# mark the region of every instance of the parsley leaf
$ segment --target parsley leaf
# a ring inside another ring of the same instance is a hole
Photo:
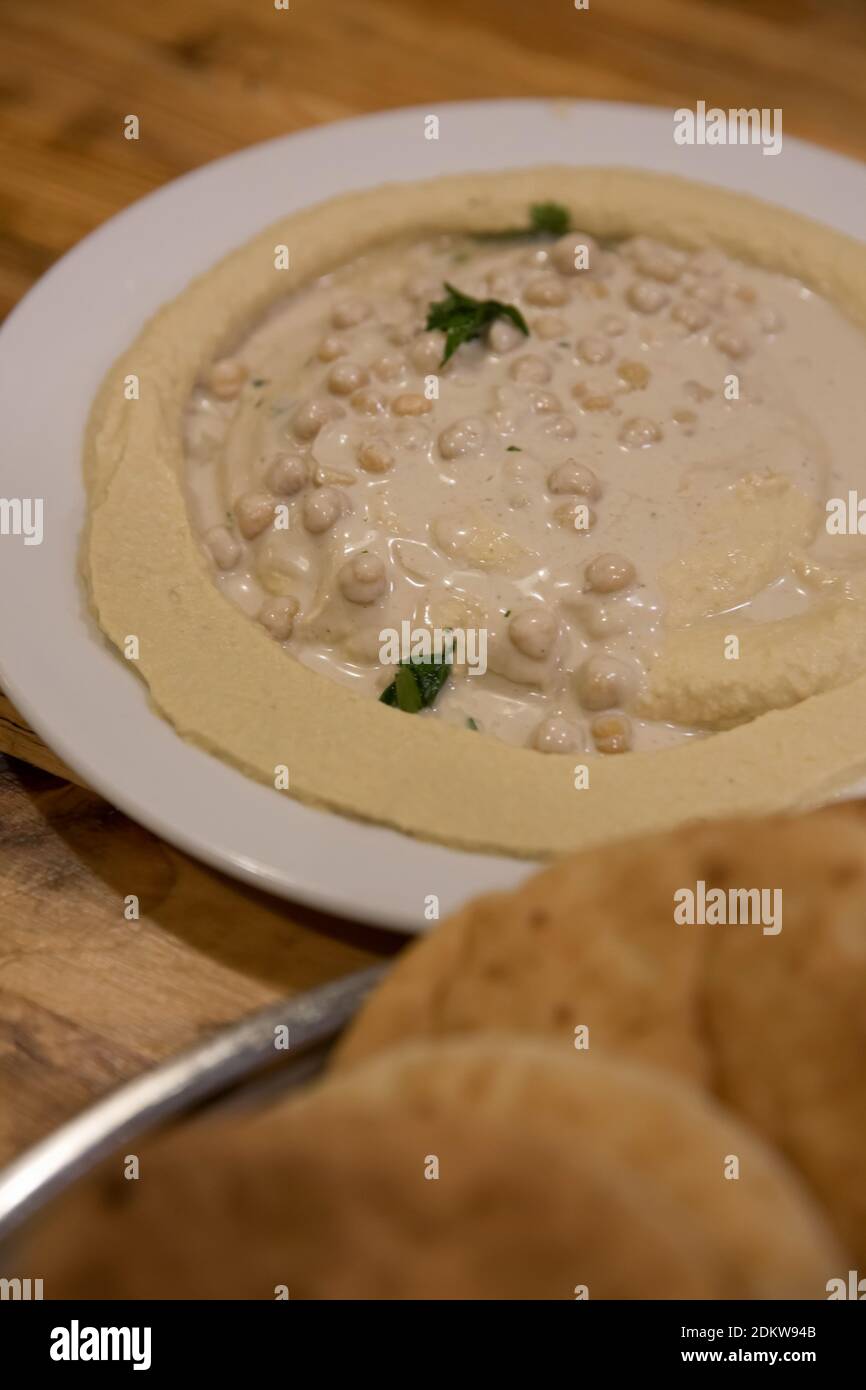
[[[440,330],[446,333],[445,351],[440,365],[444,365],[461,344],[481,336],[498,317],[507,317],[525,335],[529,335],[529,329],[521,312],[514,305],[507,305],[495,300],[479,300],[460,291],[445,281],[446,297],[429,305],[426,326],[427,330]]]
[[[397,672],[394,683],[397,703],[398,707],[407,712],[416,712],[422,708],[423,700],[419,683],[411,667],[401,666]]]
[[[380,701],[390,706],[396,706],[405,712],[414,713],[433,704],[448,677],[450,665],[444,658],[440,661],[424,662],[416,660],[400,663],[394,680],[381,692]]]
[[[527,227],[477,234],[477,239],[486,241],[509,240],[549,235],[559,237],[571,230],[571,220],[569,210],[563,206],[551,201],[531,205],[529,223]]]
[[[566,234],[571,228],[570,214],[566,208],[554,202],[545,202],[532,205],[530,209],[531,230],[535,234],[549,234],[557,237]]]

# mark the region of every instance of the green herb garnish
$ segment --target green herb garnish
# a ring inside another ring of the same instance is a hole
[[[261,388],[267,384],[267,379],[259,377],[252,379],[251,384],[254,388]]]
[[[561,236],[570,231],[571,223],[570,215],[567,208],[552,201],[532,205],[530,209],[530,219],[532,232],[537,235],[544,234],[555,236]]]
[[[398,707],[406,712],[418,712],[422,707],[423,702],[419,683],[411,667],[401,667],[396,674],[394,685],[396,701]]]
[[[566,234],[571,228],[571,221],[569,212],[565,207],[554,202],[531,204],[529,226],[521,228],[515,228],[499,231],[476,234],[476,239],[488,241],[509,240],[549,235],[557,237]]]
[[[529,329],[520,311],[514,305],[507,305],[495,300],[479,300],[463,293],[444,281],[447,297],[430,304],[426,324],[427,330],[440,330],[446,332],[446,347],[440,366],[444,366],[460,345],[481,336],[498,317],[506,317],[524,334],[528,336]]]
[[[400,663],[394,680],[384,689],[379,698],[381,702],[413,714],[433,704],[448,677],[450,664],[444,657],[441,661],[424,662],[417,660]]]
[[[479,727],[477,723],[474,718],[468,717],[466,722],[469,729],[474,731],[478,731]]]
[[[506,451],[511,452],[522,452],[521,448],[517,446],[507,446]]]

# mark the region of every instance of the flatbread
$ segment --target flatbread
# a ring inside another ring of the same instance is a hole
[[[142,1152],[139,1180],[123,1179],[120,1160],[44,1222],[21,1257],[44,1276],[46,1298],[273,1298],[280,1289],[292,1299],[810,1298],[823,1296],[827,1281],[847,1266],[816,1211],[786,1166],[710,1101],[660,1072],[614,1061],[564,1054],[548,1044],[495,1037],[396,1050],[252,1120],[239,1117],[181,1132]],[[724,1176],[738,1162],[739,1178]]]
[[[856,802],[799,817],[699,825],[570,858],[545,870],[513,893],[488,896],[468,905],[402,958],[361,1012],[336,1054],[334,1066],[341,1071],[407,1039],[445,1039],[498,1029],[553,1040],[564,1053],[575,1047],[575,1028],[586,1028],[589,1055],[613,1055],[652,1063],[695,1083],[724,1102],[798,1168],[831,1216],[839,1236],[866,1263],[866,1194],[862,1139],[866,1129],[866,850],[866,813]],[[782,890],[782,930],[766,935],[760,925],[678,925],[674,919],[674,893],[702,880],[708,888]]]

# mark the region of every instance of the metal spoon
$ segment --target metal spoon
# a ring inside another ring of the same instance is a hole
[[[275,1089],[293,1089],[319,1073],[336,1038],[389,967],[380,965],[349,975],[255,1013],[112,1092],[30,1149],[0,1173],[0,1241],[51,1196],[131,1139],[207,1101],[241,1095],[245,1099]],[[279,1051],[274,1044],[276,1028],[288,1028],[288,1048]]]

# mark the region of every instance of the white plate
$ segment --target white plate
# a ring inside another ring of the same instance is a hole
[[[150,195],[97,230],[53,267],[9,318],[0,335],[0,418],[3,428],[0,496],[44,498],[45,536],[42,546],[27,546],[20,537],[0,536],[0,684],[46,742],[111,803],[179,847],[257,886],[370,923],[410,931],[425,929],[424,897],[436,893],[443,914],[477,892],[511,886],[527,873],[528,864],[434,846],[285,800],[179,739],[147,706],[144,688],[102,643],[84,608],[73,572],[85,501],[80,469],[81,441],[88,407],[104,372],[153,310],[219,257],[283,214],[349,189],[457,172],[554,162],[629,165],[682,174],[763,196],[855,235],[862,235],[866,168],[842,157],[787,139],[779,156],[763,157],[759,147],[684,147],[673,144],[671,112],[607,103],[505,101],[439,105],[440,139],[424,140],[425,108],[388,112],[275,140],[207,166]]]

